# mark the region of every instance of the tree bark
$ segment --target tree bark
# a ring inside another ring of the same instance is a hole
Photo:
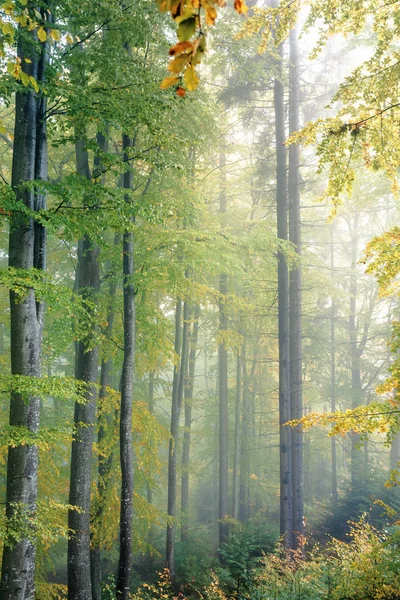
[[[244,337],[241,353],[242,377],[243,384],[242,387],[243,394],[242,401],[242,416],[240,462],[239,489],[239,503],[238,516],[240,521],[245,523],[249,516],[248,512],[249,498],[249,447],[250,441],[249,437],[250,425],[250,409],[251,405],[249,387],[249,376],[247,368],[246,338]]]
[[[194,312],[194,318],[193,325],[190,337],[190,346],[189,359],[187,373],[187,380],[185,384],[184,397],[185,426],[183,440],[182,459],[181,496],[181,541],[186,542],[189,538],[189,488],[190,456],[191,430],[193,400],[195,369],[199,327],[200,305],[196,305]]]
[[[241,420],[240,413],[241,415],[242,375],[242,364],[240,351],[238,351],[236,365],[236,388],[235,411],[234,449],[233,480],[233,490],[232,513],[233,519],[238,520],[239,498],[239,475],[240,471],[239,467],[240,463],[240,452],[241,430]]]
[[[302,380],[302,269],[300,264],[291,270],[289,291],[290,297],[290,407],[292,419],[300,419],[303,415]],[[303,435],[301,426],[292,428],[292,480],[293,502],[293,540],[294,548],[302,547],[304,532],[304,497],[303,442]],[[292,243],[300,259],[301,253],[301,220],[300,197],[300,149],[298,144],[291,144],[289,148],[289,239]],[[297,26],[290,31],[289,97],[289,134],[299,131],[299,67],[298,44],[298,31]]]
[[[218,377],[219,387],[218,391],[219,401],[219,545],[226,543],[229,536],[229,526],[226,520],[229,512],[228,503],[228,492],[229,480],[228,475],[229,461],[228,430],[229,425],[228,416],[228,355],[223,338],[218,347]],[[220,147],[220,155],[219,159],[220,175],[219,212],[224,220],[226,211],[226,164],[225,141],[222,139]],[[220,281],[219,290],[222,297],[219,302],[219,328],[222,335],[227,329],[227,319],[225,305],[225,300],[227,293],[227,274],[223,272],[220,276]]]
[[[289,282],[287,261],[284,252],[278,251],[278,335],[279,357],[279,407],[280,429],[280,531],[285,548],[291,548],[293,544],[292,468],[291,447],[291,429],[284,424],[290,420],[290,373],[289,350]],[[277,232],[279,240],[288,241],[288,210],[285,135],[284,90],[282,80],[277,78],[274,82],[275,141],[276,145],[276,175],[277,185],[276,192],[277,214]],[[282,46],[278,47],[279,60],[278,69],[282,76]]]
[[[331,300],[330,319],[330,364],[331,386],[331,412],[336,412],[336,341],[335,322],[336,306],[333,296]],[[332,503],[334,507],[336,507],[338,498],[337,475],[336,441],[335,436],[331,436],[331,450],[332,472],[331,476],[332,486]],[[331,240],[330,249],[331,253],[330,262],[331,273],[333,279],[334,267],[335,269],[334,258],[334,246],[333,223],[330,228],[331,234]]]
[[[98,348],[93,346],[93,332],[88,332],[87,339],[76,342],[75,373],[76,379],[86,382],[89,386],[85,396],[85,403],[76,403],[74,414],[74,435],[72,443],[69,504],[78,507],[79,511],[69,510],[68,525],[72,533],[68,541],[68,600],[87,600],[92,598],[90,549],[90,503],[92,472],[92,450],[96,400],[96,389],[94,385],[97,381],[98,365]],[[75,286],[77,292],[95,302],[99,287],[99,250],[86,233],[78,245],[78,262]],[[77,140],[76,145],[76,158],[77,172],[89,180],[91,179],[88,156],[83,140]]]
[[[121,379],[120,441],[120,455],[122,479],[121,484],[120,537],[120,546],[116,595],[118,600],[128,600],[130,591],[133,557],[133,505],[134,483],[134,463],[132,421],[133,399],[133,383],[135,348],[135,334],[136,320],[135,313],[134,268],[134,246],[133,233],[131,229],[127,229],[123,235],[123,275],[124,355]],[[127,161],[132,144],[132,140],[124,133],[123,138],[124,161]],[[132,190],[132,170],[127,170],[123,176],[123,187],[127,190]],[[132,201],[128,193],[125,197],[126,205]],[[133,225],[133,216],[130,221]]]
[[[175,352],[179,361],[174,369],[172,399],[171,416],[171,436],[169,446],[168,477],[168,505],[167,512],[168,516],[167,529],[166,558],[166,568],[168,569],[171,580],[175,581],[175,547],[176,525],[176,504],[177,472],[177,447],[179,431],[179,425],[184,385],[184,378],[186,367],[188,340],[188,302],[184,301],[183,322],[183,333],[181,324],[182,312],[182,300],[178,300],[176,307],[175,318]]]
[[[11,184],[17,200],[21,201],[31,210],[37,211],[45,208],[45,195],[23,188],[24,183],[47,178],[47,139],[45,115],[47,102],[45,93],[24,90],[16,92],[15,121]],[[32,288],[23,302],[10,290],[11,338],[11,374],[41,377],[41,355],[44,306],[36,300],[35,293]],[[8,449],[6,503],[6,518],[11,519],[19,513],[29,518],[35,517],[38,477],[38,447],[30,445],[21,445]],[[34,540],[26,538],[17,541],[10,536],[4,542],[0,596],[2,600],[33,600],[35,596],[35,574],[36,546]],[[46,230],[32,219],[16,212],[11,216],[9,242],[9,266],[18,269],[46,269]],[[27,399],[14,391],[11,395],[9,424],[14,427],[24,427],[35,433],[39,430],[40,398],[31,396]],[[40,54],[29,54],[30,63],[26,63],[23,45],[20,41],[16,51],[26,73],[35,78],[39,85],[43,85],[48,58],[48,47],[46,43],[40,45]],[[39,9],[44,16],[46,5]],[[36,35],[31,31],[32,38]]]

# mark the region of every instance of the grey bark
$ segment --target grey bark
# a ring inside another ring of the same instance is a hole
[[[280,429],[280,531],[285,548],[291,548],[293,544],[292,468],[291,449],[291,429],[284,424],[290,420],[290,373],[289,350],[289,281],[287,261],[284,252],[278,251],[278,334],[279,356],[279,407]],[[275,141],[276,145],[276,175],[277,185],[276,192],[277,214],[277,232],[279,240],[288,241],[288,210],[285,135],[284,92],[284,87],[281,79],[276,78],[274,82]],[[278,49],[279,58],[280,74],[282,77],[282,45]]]
[[[191,429],[195,371],[200,312],[200,305],[196,305],[193,318],[193,325],[189,340],[190,346],[187,374],[187,379],[185,383],[184,396],[184,407],[185,423],[182,452],[181,502],[181,541],[186,542],[189,538],[189,489],[190,457]]]
[[[47,178],[47,140],[45,114],[47,101],[44,94],[25,90],[16,94],[15,121],[11,185],[16,195],[16,199],[22,201],[29,209],[37,211],[45,208],[45,195],[23,188],[24,183]],[[34,290],[30,290],[27,296],[22,302],[10,290],[11,338],[11,374],[41,377],[41,354],[44,305],[36,301]],[[32,518],[36,509],[38,474],[38,450],[36,446],[23,445],[9,448],[7,466],[6,515],[8,520],[20,512]],[[18,541],[11,536],[5,540],[3,554],[0,593],[1,600],[33,600],[35,596],[35,570],[36,548],[34,540],[26,537]],[[46,269],[46,233],[43,227],[20,213],[13,213],[10,223],[9,250],[9,266],[21,269]],[[39,430],[40,399],[32,396],[24,400],[19,393],[12,392],[10,402],[10,426],[25,427],[34,432]],[[48,60],[48,47],[46,43],[40,45],[40,53],[33,55],[30,47],[30,65],[24,61],[25,53],[23,43],[19,42],[17,52],[26,73],[34,77],[39,84],[43,84]],[[42,16],[47,6],[40,8]]]
[[[238,520],[239,498],[239,479],[240,451],[241,429],[241,410],[242,380],[242,367],[240,350],[238,351],[236,365],[236,387],[235,410],[234,450],[233,475],[233,490],[232,513],[233,519]]]
[[[228,502],[228,491],[229,481],[228,470],[229,466],[228,461],[229,457],[228,434],[228,353],[223,341],[218,346],[218,373],[219,421],[219,545],[226,543],[229,536],[229,526],[226,519],[229,513]],[[219,211],[223,219],[226,212],[226,160],[225,143],[222,139],[220,147],[220,155],[219,159],[220,175]],[[219,290],[222,297],[219,302],[219,329],[222,334],[227,330],[228,326],[225,304],[225,299],[228,291],[227,284],[227,274],[223,272],[220,276]]]
[[[183,320],[183,332],[181,327],[182,313],[182,300],[178,300],[176,307],[175,318],[175,352],[180,362],[174,367],[171,415],[171,427],[170,431],[171,435],[169,446],[168,475],[168,503],[167,512],[168,516],[166,548],[166,567],[169,571],[171,580],[175,581],[175,553],[176,519],[177,477],[177,447],[179,431],[179,425],[183,394],[187,356],[188,340],[188,302],[184,301]]]
[[[74,433],[71,452],[71,468],[69,504],[79,507],[80,511],[70,510],[68,516],[68,525],[72,533],[68,541],[68,600],[87,600],[92,598],[90,549],[90,503],[92,472],[92,450],[96,402],[96,387],[98,368],[98,347],[92,347],[93,333],[88,332],[87,339],[76,342],[75,369],[75,378],[88,383],[88,389],[85,395],[85,403],[76,403],[74,413]],[[77,292],[95,302],[100,283],[99,276],[98,248],[86,234],[78,245],[78,262],[75,286]],[[78,173],[90,181],[91,175],[87,151],[83,140],[77,140],[76,145],[76,164]]]
[[[120,539],[120,546],[116,595],[118,600],[128,600],[130,591],[133,556],[133,504],[134,482],[134,463],[132,421],[133,399],[133,383],[135,348],[135,330],[136,326],[134,280],[134,246],[133,233],[131,229],[127,229],[123,235],[123,264],[124,336],[124,355],[121,379],[120,439],[120,455],[122,479],[121,484],[121,502],[119,535]],[[123,188],[130,191],[133,186],[132,170],[127,170],[123,176]],[[129,150],[132,146],[132,140],[124,133],[123,138],[124,161],[128,159]],[[130,197],[127,193],[125,200],[127,204],[131,201]],[[133,216],[130,222],[133,223]]]
[[[336,412],[336,337],[335,324],[336,306],[333,296],[331,300],[330,319],[330,354],[331,398],[331,412]],[[331,450],[332,472],[331,476],[332,488],[332,502],[334,507],[336,507],[338,498],[337,473],[336,441],[335,436],[332,436],[331,441]],[[331,240],[330,249],[331,253],[330,262],[331,272],[333,276],[335,266],[334,259],[334,247],[333,243],[334,239],[334,234],[333,223],[331,226]]]
[[[302,378],[302,268],[300,264],[291,270],[289,292],[290,300],[290,407],[292,419],[300,419],[303,415]],[[301,547],[304,530],[304,498],[303,435],[301,426],[292,428],[292,480],[293,502],[293,543],[295,548]],[[301,219],[300,196],[300,149],[298,144],[291,144],[289,148],[289,178],[288,182],[289,200],[289,239],[292,243],[299,258],[301,254]],[[299,131],[299,77],[298,32],[297,26],[290,32],[289,95],[289,134]]]

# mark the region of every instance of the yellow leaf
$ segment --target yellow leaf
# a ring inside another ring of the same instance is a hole
[[[32,62],[32,60],[28,58],[24,58],[24,60],[27,64],[31,64]]]
[[[52,29],[51,32],[51,36],[53,40],[58,41],[61,39],[61,33],[60,31],[56,29]]]
[[[188,90],[190,91],[194,91],[197,87],[199,82],[199,79],[193,65],[189,65],[185,71],[184,76],[184,81]]]
[[[189,58],[189,56],[185,54],[182,55],[177,57],[173,60],[172,60],[168,66],[168,69],[171,73],[178,74],[182,71],[188,62]]]
[[[179,77],[175,75],[174,75],[166,77],[161,83],[160,86],[161,89],[167,89],[177,83],[178,83],[179,79]]]
[[[14,29],[11,23],[4,23],[1,28],[4,35],[13,35],[14,31]]]
[[[71,35],[69,34],[68,35],[67,33],[66,40],[68,44],[72,44],[73,43],[73,39]]]
[[[234,7],[235,11],[239,14],[245,14],[247,13],[249,9],[247,5],[246,4],[245,0],[235,0],[234,3]]]
[[[29,77],[25,72],[21,71],[20,78],[21,76],[21,80],[24,86],[26,87],[28,86],[30,82]]]
[[[45,42],[47,38],[47,34],[43,27],[41,26],[38,30],[37,34],[39,39],[41,42]]]
[[[32,86],[35,90],[37,94],[39,91],[39,86],[36,80],[33,76],[29,76],[29,79]]]

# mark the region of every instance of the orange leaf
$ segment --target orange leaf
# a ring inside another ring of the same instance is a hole
[[[172,47],[170,48],[169,53],[170,56],[179,56],[185,53],[188,53],[193,51],[193,45],[191,42],[187,41],[183,41],[178,43]]]
[[[238,14],[245,14],[247,13],[249,9],[245,2],[245,0],[235,0],[234,3],[234,8],[237,13],[238,11]]]
[[[184,97],[186,93],[185,89],[181,87],[178,87],[176,90],[176,94],[180,97]]]

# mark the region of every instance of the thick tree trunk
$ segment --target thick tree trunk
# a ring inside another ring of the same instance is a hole
[[[184,301],[183,322],[183,333],[181,324],[182,312],[182,301],[178,300],[176,307],[175,320],[175,351],[180,363],[176,365],[174,369],[172,398],[171,417],[171,437],[169,445],[168,478],[168,505],[167,512],[168,516],[167,531],[166,556],[166,566],[169,571],[171,580],[175,581],[175,547],[176,525],[177,457],[177,449],[179,430],[179,425],[184,385],[184,379],[186,367],[188,342],[188,302]]]
[[[228,503],[228,488],[229,484],[228,473],[228,461],[229,457],[228,434],[228,354],[223,339],[218,346],[218,377],[219,387],[218,391],[219,401],[219,545],[226,543],[229,535],[229,526],[227,522],[227,517],[229,512]],[[226,212],[226,163],[225,144],[223,139],[220,146],[220,153],[219,164],[221,176],[221,185],[219,197],[219,210],[223,220]],[[222,335],[227,329],[227,319],[225,305],[225,298],[227,294],[227,275],[223,272],[220,276],[220,281],[219,290],[222,297],[219,303],[219,328]]]
[[[189,358],[187,372],[187,380],[185,384],[184,397],[185,426],[183,440],[182,459],[181,496],[181,541],[186,542],[189,538],[189,488],[190,456],[191,430],[193,398],[195,370],[200,312],[200,306],[196,305],[194,312],[193,325],[190,337],[190,345]]]
[[[136,325],[135,308],[135,295],[133,278],[134,274],[134,243],[132,230],[128,229],[123,233],[123,275],[124,323],[124,355],[121,379],[120,441],[120,455],[122,479],[121,484],[120,538],[120,548],[116,592],[117,600],[128,600],[130,591],[133,557],[133,509],[134,475],[133,437],[132,428],[133,392],[133,383],[135,348],[135,329]],[[123,187],[127,190],[132,190],[132,172],[128,169],[123,176]],[[123,135],[124,160],[128,159],[129,150],[132,146],[132,142],[127,135]],[[128,204],[131,200],[128,194],[124,200]]]
[[[281,250],[278,254],[278,334],[279,356],[279,404],[280,426],[280,531],[285,548],[291,548],[293,544],[293,526],[291,444],[291,429],[284,424],[290,420],[290,373],[289,350],[289,282],[287,261],[284,253]],[[279,240],[288,241],[288,210],[285,137],[284,88],[281,79],[274,79],[274,103],[276,147],[276,168],[277,186],[276,191],[277,213],[277,231]],[[281,67],[282,55],[282,46],[278,50]]]
[[[336,357],[335,320],[336,306],[333,296],[331,300],[330,319],[330,354],[331,398],[331,412],[336,412]],[[338,498],[337,475],[336,441],[335,436],[332,436],[331,441],[331,447],[332,475],[331,479],[332,483],[332,503],[334,507],[336,507]],[[333,223],[331,226],[331,245],[330,243],[331,255],[330,264],[332,277],[333,279],[334,270],[335,266],[334,261],[334,246]]]
[[[74,420],[75,431],[72,444],[69,504],[77,506],[79,510],[69,510],[68,525],[72,533],[68,541],[68,600],[87,600],[92,598],[90,549],[90,503],[92,472],[92,450],[96,400],[96,390],[94,385],[97,381],[98,365],[98,349],[90,347],[92,337],[89,333],[88,340],[76,342],[75,377],[87,383],[88,387],[84,403],[75,403]],[[78,261],[75,288],[78,293],[96,302],[96,296],[99,289],[99,265],[98,260],[99,250],[86,234],[78,246]],[[87,152],[83,140],[76,142],[76,161],[78,173],[90,180],[91,176]]]
[[[45,113],[46,109],[46,95],[25,90],[16,94],[15,121],[12,172],[12,187],[18,200],[22,201],[29,209],[37,211],[45,208],[45,196],[22,188],[21,184],[39,179],[45,180],[47,176],[47,143]],[[41,377],[41,356],[43,317],[44,306],[36,301],[34,290],[30,290],[28,295],[22,302],[10,291],[11,337],[11,374]],[[7,466],[6,519],[11,519],[20,513],[32,518],[36,509],[38,473],[38,450],[36,446],[22,445],[9,449]],[[33,539],[16,540],[11,537],[4,543],[0,596],[1,600],[33,600],[35,596],[35,570],[36,548]],[[44,270],[46,266],[46,233],[43,227],[19,213],[13,213],[10,224],[9,251],[9,267],[21,269],[33,268]],[[19,393],[11,393],[9,424],[14,427],[24,427],[34,432],[39,430],[40,399],[36,397],[23,398]],[[48,46],[42,43],[40,56],[29,55],[30,63],[25,63],[23,47],[20,42],[17,52],[26,73],[36,79],[39,84],[43,83],[45,70],[48,60]]]
[[[290,407],[292,419],[300,419],[303,415],[302,380],[302,268],[299,264],[290,272]],[[304,531],[303,519],[304,515],[304,502],[303,495],[304,483],[303,460],[303,435],[301,425],[292,429],[292,477],[293,499],[293,542],[295,548],[300,547],[302,543]],[[289,239],[293,244],[297,254],[301,256],[301,222],[300,199],[300,149],[298,144],[292,144],[289,148]],[[289,98],[289,132],[293,133],[299,130],[299,68],[298,45],[298,31],[296,26],[290,33]]]

